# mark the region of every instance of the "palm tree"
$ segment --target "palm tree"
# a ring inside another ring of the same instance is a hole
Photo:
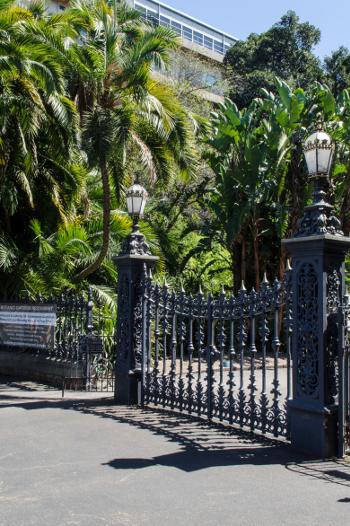
[[[143,23],[138,12],[127,7],[123,2],[101,0],[73,2],[68,14],[72,17],[72,23],[81,36],[70,51],[75,66],[70,75],[70,91],[80,113],[83,132],[83,147],[87,153],[90,166],[98,168],[102,180],[103,194],[103,240],[99,254],[94,261],[76,275],[76,281],[81,281],[99,268],[107,255],[110,239],[111,181],[119,198],[123,188],[133,170],[142,168],[147,179],[153,183],[157,177],[169,178],[177,173],[191,174],[196,167],[196,156],[194,146],[194,134],[196,123],[183,108],[170,88],[152,79],[152,67],[166,67],[169,61],[169,51],[177,46],[176,37],[171,30],[161,27],[151,27]]]
[[[3,230],[10,232],[12,219],[16,212],[22,217],[15,222],[23,221],[29,210],[36,208],[36,213],[48,214],[48,201],[58,217],[65,217],[82,182],[81,173],[77,167],[77,115],[73,102],[65,95],[64,35],[59,33],[52,21],[36,19],[31,10],[16,6],[13,2],[1,1],[0,6],[0,196],[0,214],[3,220]]]

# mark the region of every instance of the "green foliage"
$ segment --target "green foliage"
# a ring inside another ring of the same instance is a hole
[[[348,133],[350,121],[349,91],[345,90],[336,98],[327,86],[315,82],[307,92],[299,88],[293,89],[284,81],[275,77],[275,94],[263,89],[261,97],[253,100],[249,106],[240,110],[230,99],[213,115],[214,133],[209,142],[214,149],[209,158],[215,174],[215,183],[212,193],[208,195],[207,206],[211,208],[215,220],[208,223],[208,240],[219,234],[231,256],[236,289],[241,279],[258,288],[263,269],[274,275],[283,271],[285,257],[280,240],[295,231],[304,206],[309,196],[308,181],[303,161],[302,144],[315,122],[318,111],[323,115],[328,130],[341,145],[338,149],[334,163],[332,180],[334,191],[334,199],[345,233],[349,233],[349,162]]]
[[[163,183],[178,176],[184,181],[192,179],[198,160],[194,137],[203,124],[184,109],[171,88],[151,78],[152,67],[166,68],[169,61],[169,52],[177,47],[177,37],[171,30],[145,25],[136,11],[119,1],[85,0],[71,3],[64,13],[48,15],[42,2],[31,3],[29,8],[19,7],[10,2],[3,3],[0,12],[0,89],[1,93],[0,132],[0,233],[1,245],[0,274],[4,297],[23,292],[48,294],[63,288],[79,289],[86,286],[86,278],[97,287],[114,286],[115,272],[110,257],[118,251],[120,240],[130,232],[130,220],[113,211],[123,203],[124,186],[131,181],[134,171],[142,169],[144,185],[153,184],[158,177]],[[159,252],[157,238],[148,224],[143,227],[155,252]]]
[[[230,81],[232,98],[240,108],[248,105],[255,98],[261,95],[261,87],[271,92],[274,88],[274,77],[278,76],[295,86],[305,87],[317,80],[321,80],[323,76],[321,66],[317,58],[312,54],[312,49],[320,41],[320,30],[308,23],[301,23],[295,12],[289,10],[283,17],[266,32],[259,34],[252,34],[244,41],[239,41],[232,46],[225,58],[225,62],[228,67],[228,80]]]
[[[333,51],[331,55],[325,58],[325,70],[327,77],[327,79],[332,89],[332,91],[335,95],[339,95],[342,91],[350,86],[350,54],[348,49],[342,46],[337,50]]]
[[[178,55],[179,82],[163,81],[178,44],[176,35],[169,29],[144,24],[139,13],[118,0],[75,0],[65,12],[48,16],[41,1],[31,2],[27,9],[5,0],[0,5],[0,298],[57,294],[63,290],[84,291],[90,285],[102,311],[115,309],[116,270],[112,259],[131,230],[131,220],[125,213],[124,192],[137,173],[151,196],[141,228],[153,253],[160,257],[155,278],[176,285],[181,280],[188,291],[220,292],[221,288],[238,289],[242,280],[257,288],[265,270],[271,276],[283,273],[285,258],[280,239],[294,232],[303,207],[311,197],[301,147],[320,112],[337,145],[332,177],[333,199],[345,233],[350,234],[350,131],[349,52],[343,47],[326,60],[324,73],[311,50],[320,37],[317,28],[300,22],[291,11],[268,31],[235,44],[226,57],[233,97],[214,107],[197,96],[212,73],[207,63],[194,66],[189,55]],[[188,58],[188,68],[184,71],[180,62]]]

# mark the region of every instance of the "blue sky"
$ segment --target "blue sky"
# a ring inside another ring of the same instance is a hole
[[[266,30],[289,10],[294,10],[302,21],[307,21],[318,27],[321,31],[321,43],[314,51],[322,58],[341,45],[350,48],[350,0],[249,0],[162,0],[167,4],[187,13],[232,35],[243,39],[253,32],[259,33]]]

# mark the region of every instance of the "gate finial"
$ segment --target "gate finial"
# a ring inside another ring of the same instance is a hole
[[[246,292],[247,288],[246,290],[244,279],[243,281],[242,279],[241,284],[240,292]]]

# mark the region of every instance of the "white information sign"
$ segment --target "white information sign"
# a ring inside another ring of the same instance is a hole
[[[41,349],[54,347],[54,340],[56,317],[56,306],[51,304],[24,304],[0,303],[0,345],[35,348]]]

